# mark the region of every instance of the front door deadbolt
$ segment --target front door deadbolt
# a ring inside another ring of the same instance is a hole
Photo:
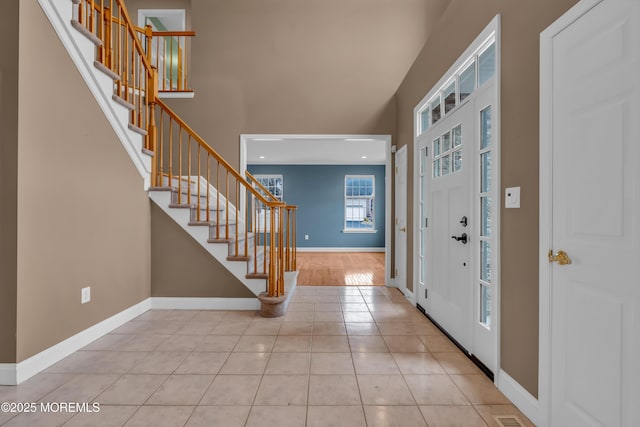
[[[467,244],[468,240],[468,237],[466,233],[464,233],[460,236],[451,236],[451,238],[459,242],[462,242],[463,244]]]

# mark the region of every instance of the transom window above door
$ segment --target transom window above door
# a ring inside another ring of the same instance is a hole
[[[496,61],[495,38],[490,38],[478,50],[474,52],[451,78],[438,90],[436,94],[432,97],[419,108],[416,119],[417,128],[416,133],[417,137],[422,134],[452,111],[476,90],[495,75],[496,69]]]

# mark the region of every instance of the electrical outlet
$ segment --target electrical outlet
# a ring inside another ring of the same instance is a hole
[[[305,234],[304,236],[304,240],[309,240],[309,235]]]
[[[81,289],[81,303],[84,304],[90,302],[91,298],[91,289],[90,287],[86,287]]]

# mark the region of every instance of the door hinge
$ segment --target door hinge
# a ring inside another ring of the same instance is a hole
[[[396,268],[394,271],[394,278],[398,277],[398,271]]]
[[[425,218],[425,228],[429,227],[428,226],[428,218]]]
[[[429,298],[428,297],[428,289],[425,289],[425,299]]]
[[[396,165],[395,169],[395,173],[398,174],[398,171],[399,169]]]
[[[430,147],[425,147],[425,157],[428,157],[428,150],[429,152],[428,148]]]

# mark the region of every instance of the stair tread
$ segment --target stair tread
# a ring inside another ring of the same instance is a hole
[[[102,46],[103,44],[102,40],[92,33],[77,20],[72,18],[71,23],[72,27],[74,28],[81,33],[97,46]]]

